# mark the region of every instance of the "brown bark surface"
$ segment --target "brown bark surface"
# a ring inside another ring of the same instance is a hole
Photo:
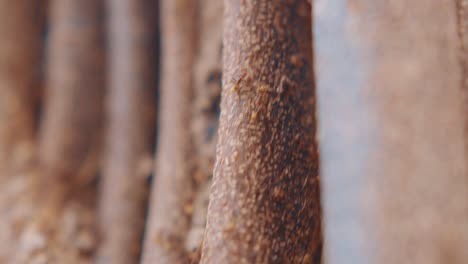
[[[42,17],[41,1],[17,0],[19,1],[1,0],[0,7],[0,156],[0,263],[11,263],[10,258],[18,246],[18,233],[22,228],[26,220],[31,214],[31,199],[30,181],[34,176],[32,169],[35,152],[35,94],[40,86],[40,75],[39,71],[41,47]]]
[[[152,170],[155,118],[157,61],[155,56],[157,51],[156,36],[157,31],[156,24],[157,18],[156,1],[138,0],[107,0],[109,23],[109,67],[110,71],[109,80],[110,90],[107,102],[108,125],[106,131],[106,145],[104,153],[104,163],[99,196],[99,225],[101,237],[97,259],[97,263],[138,263],[145,220],[145,212],[147,196],[147,180]]]
[[[312,263],[321,243],[320,228],[320,211],[318,173],[318,155],[315,140],[314,88],[312,69],[312,60],[310,7],[306,0],[287,1],[271,0],[250,1],[225,0],[223,69],[223,85],[219,137],[215,168],[202,255],[202,263]]]
[[[201,0],[199,3],[199,18],[198,51],[194,71],[194,106],[192,118],[195,160],[196,171],[194,172],[196,193],[193,203],[193,211],[190,230],[185,243],[186,250],[190,252],[196,252],[200,250],[199,247],[202,243],[206,222],[206,218],[210,188],[215,159],[219,113],[219,108],[221,92],[222,62],[222,35],[223,15],[224,11],[223,6],[223,1],[215,0]]]
[[[95,189],[92,180],[95,175],[98,161],[98,145],[100,138],[101,111],[104,88],[104,69],[102,1],[90,0],[56,0],[50,2],[49,22],[50,30],[47,51],[47,77],[45,103],[39,141],[40,181],[37,186],[39,198],[37,202],[36,216],[21,235],[21,247],[18,251],[18,259],[13,263],[28,263],[44,261],[50,263],[80,263],[89,261],[89,257],[95,246],[94,227],[94,202]]]
[[[150,212],[145,239],[143,263],[179,263],[186,258],[184,243],[190,226],[192,203],[194,198],[193,161],[193,152],[191,126],[191,121],[193,94],[192,79],[196,48],[197,35],[196,28],[197,1],[173,0],[162,0],[161,5],[162,75],[162,82],[160,92],[161,105],[160,103],[157,161],[155,172],[155,179],[150,200]]]
[[[466,107],[463,107],[462,82],[457,31],[455,1],[409,1],[359,0],[346,2],[318,1],[314,8],[316,16],[314,31],[320,137],[319,141],[325,218],[325,243],[327,263],[468,263],[468,176],[465,143]]]

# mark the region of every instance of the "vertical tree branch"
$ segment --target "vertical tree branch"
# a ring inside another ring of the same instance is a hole
[[[57,1],[51,2],[50,25],[51,29],[48,52],[48,71],[46,104],[41,134],[41,160],[43,165],[55,175],[67,177],[76,173],[89,153],[90,149],[97,140],[101,119],[102,100],[104,92],[104,69],[102,1],[93,1],[89,0],[81,1],[73,0]]]
[[[207,224],[201,263],[314,263],[314,254],[320,246],[320,208],[318,184],[318,155],[315,141],[314,88],[312,73],[312,60],[310,7],[305,0],[288,1],[272,0],[249,1],[225,0],[223,84],[219,138],[213,185],[211,190]]]
[[[75,183],[85,178],[89,179],[94,175],[97,164],[96,148],[100,135],[102,104],[104,89],[104,66],[102,1],[86,0],[57,0],[50,3],[50,24],[51,28],[48,51],[48,69],[46,93],[46,102],[40,138],[40,160],[45,179],[53,185],[59,185],[71,187]]]
[[[315,31],[317,67],[317,88],[319,112],[321,166],[326,230],[326,257],[328,263],[466,263],[468,259],[468,184],[466,154],[464,147],[464,129],[466,122],[466,108],[462,107],[461,71],[459,59],[455,10],[455,1],[407,1],[359,0],[355,1],[318,1],[316,7]]]
[[[95,191],[93,185],[83,186],[95,177],[98,161],[98,145],[100,138],[101,112],[104,89],[104,66],[102,0],[55,0],[50,2],[50,30],[47,51],[48,66],[47,71],[45,105],[40,129],[39,156],[41,180],[38,187],[40,197],[36,216],[21,235],[22,243],[18,259],[14,263],[48,262],[52,263],[59,262],[71,263],[89,261],[89,257],[94,248],[94,212],[93,208]]]
[[[139,257],[141,240],[145,217],[145,208],[147,196],[147,178],[151,172],[152,156],[154,140],[155,112],[156,65],[157,61],[155,57],[157,46],[156,41],[156,1],[140,0],[109,0],[107,5],[109,18],[110,78],[110,94],[107,102],[109,118],[106,133],[107,137],[104,160],[103,175],[100,188],[99,211],[99,223],[102,234],[102,241],[97,258],[97,263],[137,263]]]
[[[25,164],[31,161],[33,154],[35,127],[35,100],[34,95],[40,86],[39,70],[41,45],[42,17],[40,1],[34,1],[20,0],[16,1],[0,0],[0,32],[1,36],[0,47],[0,180],[4,180],[24,168]]]
[[[192,118],[192,127],[194,134],[194,147],[196,166],[196,170],[194,174],[196,185],[196,193],[193,203],[193,211],[190,230],[187,237],[186,244],[186,251],[201,252],[199,248],[202,243],[206,222],[209,193],[214,165],[216,149],[218,123],[220,111],[219,107],[221,94],[222,63],[222,43],[223,7],[223,1],[215,0],[200,0],[199,17],[198,51],[194,71],[194,106]]]
[[[157,165],[155,171],[155,181],[152,189],[151,204],[148,227],[146,233],[143,263],[180,263],[185,257],[184,242],[190,226],[191,212],[190,207],[192,203],[194,193],[193,176],[193,162],[192,135],[190,127],[192,106],[192,78],[196,47],[196,18],[197,1],[173,0],[162,0],[161,4],[162,60],[163,66],[161,91],[160,124],[157,157]]]
[[[0,219],[0,263],[11,263],[11,258],[17,248],[18,237],[17,233],[21,228],[30,215],[28,199],[31,193],[30,187],[30,181],[34,176],[32,169],[36,151],[35,132],[36,119],[35,112],[36,103],[34,95],[41,85],[39,68],[42,48],[41,36],[43,25],[42,1],[31,0],[0,0]]]

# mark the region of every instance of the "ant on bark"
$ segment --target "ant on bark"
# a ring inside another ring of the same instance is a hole
[[[263,68],[257,79],[252,82],[247,86],[242,88],[242,90],[240,85],[242,81],[246,81],[248,77],[252,76],[251,75],[250,72],[244,72],[237,76],[232,78],[231,81],[232,85],[231,90],[232,92],[237,94],[240,99],[240,96],[249,92],[253,92],[255,87],[258,87],[257,91],[262,92],[268,92],[269,90],[269,86],[260,82],[260,77],[263,72]]]
[[[232,85],[231,88],[231,92],[237,94],[238,98],[239,102],[240,101],[242,93],[240,85],[243,80],[245,80],[249,73],[245,72],[241,74],[237,77],[233,77],[231,80]],[[248,91],[244,90],[244,94],[245,93]]]

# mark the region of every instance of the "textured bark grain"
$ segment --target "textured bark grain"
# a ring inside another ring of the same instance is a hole
[[[465,144],[466,107],[463,107],[462,74],[459,57],[455,1],[411,1],[358,0],[354,1],[316,1],[314,28],[319,124],[319,140],[323,189],[326,258],[328,263],[413,263],[468,263],[468,179]]]
[[[43,14],[42,15],[41,1],[17,0],[0,0],[0,7],[0,156],[0,263],[11,263],[11,256],[18,245],[18,233],[22,228],[25,221],[30,217],[31,205],[30,201],[31,195],[31,180],[34,176],[33,169],[35,154],[35,126],[36,122],[35,109],[36,102],[34,95],[40,86],[40,74],[39,69],[42,47],[41,38]]]
[[[314,87],[312,69],[312,58],[310,6],[306,0],[288,1],[250,1],[226,0],[223,45],[223,85],[219,137],[213,183],[210,195],[207,224],[202,253],[202,263],[314,263],[315,255],[321,246],[318,170],[318,155],[315,140]]]
[[[162,0],[161,5],[162,77],[160,101],[157,161],[155,172],[155,179],[150,200],[150,211],[144,245],[143,263],[181,263],[187,257],[184,244],[190,226],[192,203],[194,197],[193,162],[193,152],[191,126],[191,120],[193,95],[192,79],[196,48],[196,27],[197,1],[173,0]]]
[[[215,158],[221,89],[222,45],[223,5],[223,1],[213,0],[200,0],[199,15],[198,51],[194,71],[194,108],[192,120],[195,146],[194,147],[196,167],[194,174],[196,185],[196,193],[193,204],[193,211],[190,231],[189,231],[186,242],[186,251],[197,252],[202,241],[206,224],[206,218],[211,181]]]
[[[94,249],[94,212],[93,208],[95,191],[92,180],[96,173],[98,162],[98,145],[100,137],[101,112],[104,89],[104,51],[102,1],[90,0],[56,0],[50,2],[49,15],[49,24],[50,28],[47,51],[47,67],[45,105],[40,130],[39,145],[40,181],[38,186],[39,194],[37,215],[22,235],[24,251],[15,263],[30,263],[36,261],[78,263],[89,260],[89,255]]]
[[[102,240],[98,250],[97,263],[137,263],[140,255],[141,241],[145,218],[145,209],[147,197],[147,179],[151,173],[152,167],[154,139],[157,61],[155,57],[157,49],[156,38],[156,23],[157,19],[156,1],[152,0],[107,0],[109,23],[109,67],[110,71],[109,80],[110,89],[107,102],[108,106],[108,125],[106,131],[106,147],[104,153],[103,174],[100,187],[99,210],[99,224]]]

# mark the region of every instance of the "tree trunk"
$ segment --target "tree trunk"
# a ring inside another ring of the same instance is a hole
[[[48,51],[48,72],[46,92],[46,103],[41,131],[40,144],[40,156],[41,164],[48,178],[54,181],[66,182],[66,184],[86,178],[95,173],[96,165],[86,170],[94,149],[99,140],[99,133],[102,120],[101,115],[102,101],[104,93],[104,66],[102,1],[86,0],[56,0],[51,2],[50,23],[51,28]]]
[[[146,233],[143,263],[179,263],[186,258],[184,244],[190,225],[192,202],[194,198],[193,159],[192,133],[190,127],[192,107],[192,77],[196,46],[196,18],[197,1],[173,0],[162,0],[161,5],[162,57],[163,69],[162,73],[160,123],[158,137],[157,165],[155,169],[155,179],[152,189],[151,204],[148,227]]]
[[[321,245],[318,170],[318,155],[315,140],[314,89],[312,69],[310,7],[305,0],[282,1],[278,0],[243,1],[235,0],[225,0],[223,84],[219,138],[213,184],[211,190],[207,224],[201,263],[313,263]]]
[[[48,52],[47,79],[44,114],[41,124],[39,154],[41,181],[39,185],[39,198],[38,215],[22,235],[25,251],[25,258],[14,263],[18,263],[38,261],[74,263],[86,260],[94,248],[94,208],[94,185],[86,185],[95,177],[98,161],[98,146],[100,138],[101,111],[104,88],[104,66],[102,1],[90,0],[56,0],[50,2]],[[43,243],[33,244],[39,240]]]
[[[25,167],[33,157],[33,150],[35,130],[35,94],[40,85],[39,70],[41,46],[42,17],[40,1],[17,0],[19,1],[0,0],[0,32],[1,36],[0,47],[0,180],[6,180]]]
[[[22,228],[24,223],[30,216],[30,181],[34,174],[31,170],[35,156],[35,127],[36,123],[35,108],[36,104],[35,95],[40,86],[40,74],[39,70],[42,44],[41,45],[42,21],[43,17],[41,5],[41,1],[15,0],[0,0],[0,136],[0,245],[0,263],[11,263],[10,258],[17,247],[17,232]]]
[[[408,1],[360,0],[346,3],[339,1],[321,1],[315,7],[315,26],[318,109],[320,124],[320,151],[325,219],[326,253],[327,263],[468,263],[468,182],[464,131],[466,123],[466,108],[463,108],[461,83],[462,78],[459,58],[455,6],[455,1]]]
[[[97,258],[97,263],[137,263],[139,258],[141,245],[142,233],[145,221],[145,211],[147,196],[147,179],[151,173],[154,140],[157,60],[155,55],[157,50],[156,35],[157,31],[156,26],[156,1],[138,0],[108,0],[109,19],[110,77],[110,92],[108,100],[108,122],[103,172],[100,189],[99,210],[99,223],[102,239]]]

